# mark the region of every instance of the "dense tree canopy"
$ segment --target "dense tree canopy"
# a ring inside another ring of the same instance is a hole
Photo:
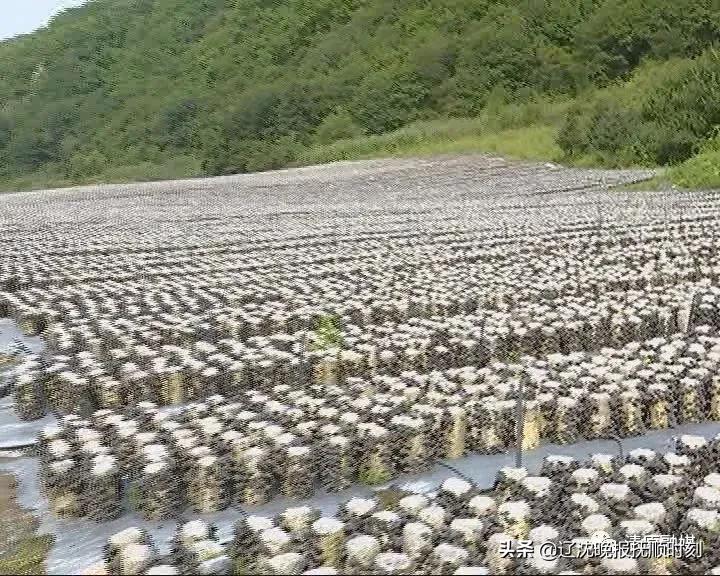
[[[46,169],[74,179],[107,169],[178,157],[195,157],[209,174],[283,166],[304,146],[365,134],[383,133],[419,119],[478,114],[492,98],[521,101],[539,93],[578,96],[579,104],[560,133],[559,142],[566,152],[608,154],[620,149],[649,161],[670,162],[685,158],[718,122],[718,59],[711,46],[720,40],[720,0],[331,0],[94,0],[58,15],[47,29],[0,43],[0,178]],[[676,61],[672,78],[632,106],[586,96],[594,89],[627,80],[645,60]]]

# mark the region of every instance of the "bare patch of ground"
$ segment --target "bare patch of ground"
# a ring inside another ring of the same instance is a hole
[[[19,506],[16,499],[16,482],[13,475],[0,475],[0,574],[7,575],[20,575],[45,574],[45,561],[53,542],[53,537],[49,535],[36,535],[38,521],[32,514]]]
[[[0,370],[6,370],[11,368],[17,363],[17,359],[9,354],[0,353]]]

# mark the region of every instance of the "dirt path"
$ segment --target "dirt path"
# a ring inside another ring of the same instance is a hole
[[[16,483],[13,475],[0,475],[0,575],[45,574],[45,560],[52,545],[53,536],[36,534],[38,521],[31,513],[19,507],[16,500]]]

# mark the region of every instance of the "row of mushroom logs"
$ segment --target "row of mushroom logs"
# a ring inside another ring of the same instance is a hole
[[[698,326],[720,327],[716,291],[707,287],[693,291],[687,286],[668,293],[643,294],[639,291],[605,295],[597,302],[586,304],[582,298],[565,298],[562,306],[526,305],[511,314],[500,312],[412,320],[403,324],[371,325],[364,330],[350,324],[341,332],[342,348],[314,349],[314,332],[254,336],[243,341],[225,338],[214,342],[198,340],[189,347],[153,343],[152,329],[122,336],[122,343],[109,340],[106,330],[99,335],[85,326],[86,342],[92,341],[100,344],[81,345],[64,353],[35,358],[18,368],[13,379],[18,416],[26,420],[38,419],[48,412],[88,414],[99,408],[115,409],[145,401],[163,405],[195,401],[217,394],[233,397],[248,389],[268,390],[280,384],[302,389],[308,382],[345,385],[351,378],[369,379],[376,375],[399,375],[407,371],[445,370],[467,366],[484,366],[494,361],[510,362],[524,354],[542,358],[554,353],[596,352],[607,346],[619,348],[631,343],[688,332]]]
[[[172,517],[188,505],[199,512],[214,512],[236,503],[261,504],[281,495],[301,499],[311,496],[318,487],[331,491],[343,490],[353,483],[382,484],[401,474],[417,474],[428,470],[439,460],[458,458],[470,453],[496,453],[516,447],[518,408],[522,409],[523,450],[533,449],[543,441],[571,443],[579,440],[631,436],[650,430],[720,418],[720,339],[700,333],[690,338],[656,339],[643,346],[629,345],[620,350],[604,349],[600,355],[559,355],[515,365],[496,363],[486,369],[468,368],[424,375],[407,373],[399,377],[379,377],[369,382],[353,380],[349,387],[315,385],[306,394],[279,384],[268,394],[250,390],[233,403],[218,395],[169,413],[150,403],[141,403],[127,415],[109,410],[95,411],[88,420],[72,414],[63,418],[59,425],[46,428],[40,435],[41,473],[52,501],[75,503],[52,506],[63,514],[84,516],[92,511],[81,502],[93,499],[100,482],[106,482],[108,502],[128,494],[114,489],[119,479],[128,480],[133,502],[146,517]],[[522,406],[517,403],[518,383],[525,379]]]
[[[673,451],[662,453],[643,448],[631,450],[624,458],[598,452],[582,462],[567,456],[547,456],[536,476],[521,468],[502,468],[492,489],[480,489],[462,478],[447,478],[434,493],[411,494],[392,487],[383,497],[353,498],[341,504],[335,515],[325,516],[308,504],[288,508],[274,516],[245,515],[235,522],[232,539],[219,543],[214,527],[199,519],[179,525],[169,550],[160,551],[146,531],[131,527],[109,538],[105,559],[85,572],[96,574],[233,574],[495,574],[504,573],[549,574],[563,573],[642,574],[715,574],[720,572],[720,438],[709,439],[699,436],[681,436]],[[592,547],[600,540],[658,542],[662,537],[677,539],[670,547],[650,547],[647,554]]]
[[[313,374],[315,381],[324,384],[346,384],[358,374],[368,374],[367,363],[360,352],[344,350],[334,357],[324,353],[309,352],[303,360],[289,352],[280,350],[265,356],[254,354],[254,358],[262,358],[256,368],[252,368],[247,355],[253,351],[236,342],[224,342],[220,348],[206,343],[198,343],[194,352],[202,351],[208,360],[200,360],[186,349],[167,347],[166,356],[157,356],[147,347],[137,347],[136,362],[129,362],[127,357],[116,363],[110,375],[101,368],[102,363],[92,352],[81,353],[74,357],[56,356],[46,359],[31,355],[15,372],[14,381],[17,413],[24,419],[37,419],[51,409],[56,412],[86,415],[98,408],[118,408],[144,401],[153,401],[157,404],[176,403],[186,399],[201,398],[219,393],[232,397],[250,388],[268,391],[278,385],[297,387],[298,378],[307,383],[309,375]],[[409,365],[397,365],[398,353],[387,350],[381,353],[395,368],[389,371],[398,375],[412,370],[399,370]],[[411,365],[426,366],[427,362],[422,351],[415,347]],[[675,333],[653,339],[649,342],[663,342],[663,338],[677,339],[680,333]],[[716,330],[712,325],[704,324],[705,334],[712,334]],[[697,313],[706,320],[707,314]],[[378,353],[370,350],[371,357]]]
[[[52,409],[64,414],[149,400],[162,405],[198,399],[217,393],[229,395],[248,386],[258,388],[283,382],[297,386],[306,381],[308,368],[318,383],[341,382],[348,377],[370,377],[376,373],[396,375],[405,370],[423,371],[431,367],[443,369],[487,362],[491,358],[506,360],[517,354],[543,355],[622,345],[703,324],[718,328],[717,289],[712,285],[715,266],[713,251],[694,236],[672,250],[655,239],[636,254],[636,261],[619,251],[608,254],[603,251],[622,247],[603,243],[592,271],[598,274],[592,291],[532,279],[544,288],[529,300],[513,300],[512,295],[525,293],[527,277],[518,273],[518,263],[493,260],[493,265],[509,266],[509,278],[463,302],[439,295],[418,310],[394,296],[381,304],[385,314],[357,315],[351,307],[303,304],[300,308],[275,302],[243,302],[234,307],[221,299],[204,312],[199,303],[188,310],[158,307],[91,305],[78,285],[50,290],[13,291],[1,295],[3,310],[23,324],[38,322],[29,332],[43,332],[56,360],[18,378],[18,411],[23,418],[34,419]],[[308,333],[327,312],[338,317],[347,344],[343,349],[319,353],[307,350]],[[666,279],[621,287],[611,279],[625,277],[632,263],[647,276],[646,258],[651,255]],[[669,266],[689,260],[683,273],[671,274]],[[111,302],[117,298],[117,285],[104,298]],[[81,310],[65,310],[75,302],[87,303]],[[100,298],[104,290],[93,284],[92,296]],[[563,253],[559,246],[550,251],[554,258]],[[708,262],[697,262],[691,258],[706,258]]]

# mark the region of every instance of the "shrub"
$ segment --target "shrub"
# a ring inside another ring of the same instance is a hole
[[[715,138],[708,142],[699,153],[681,164],[672,168],[668,173],[669,180],[678,186],[686,188],[720,188],[720,138]]]
[[[581,118],[579,109],[575,106],[569,112],[567,118],[559,130],[556,140],[558,145],[567,157],[577,157],[587,152],[589,145],[587,135],[587,131],[581,123]]]
[[[315,331],[315,339],[312,350],[326,350],[330,348],[338,347],[342,345],[342,334],[339,327],[339,320],[336,316],[330,315],[324,315],[318,321],[318,325]]]
[[[67,172],[69,177],[76,178],[80,178],[89,176],[93,176],[102,172],[107,165],[107,159],[98,150],[81,151],[75,154],[69,159]]]
[[[354,120],[348,112],[340,109],[326,116],[315,132],[315,139],[317,143],[325,145],[329,144],[338,140],[357,137],[363,135],[364,131]]]
[[[710,48],[695,60],[671,61],[663,64],[649,63],[630,81],[614,85],[595,94],[587,105],[577,106],[572,109],[558,133],[557,143],[567,156],[592,155],[609,164],[633,164],[674,165],[689,159],[711,135],[714,127],[720,124],[720,61],[716,50]]]

